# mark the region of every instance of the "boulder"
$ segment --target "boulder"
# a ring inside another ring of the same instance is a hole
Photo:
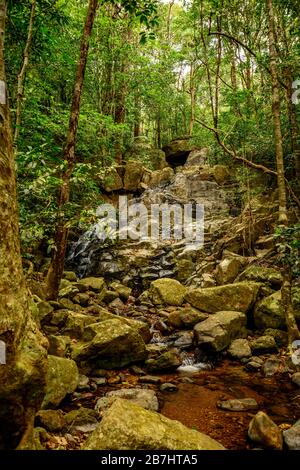
[[[54,310],[50,303],[45,301],[40,301],[36,304],[37,308],[37,313],[38,311],[37,319],[40,321],[44,320],[49,314],[50,316],[53,311]]]
[[[251,421],[249,425],[248,431],[248,435],[251,440],[256,443],[260,444],[264,447],[269,449],[280,450],[282,449],[283,441],[281,432],[277,425],[268,417],[269,416],[260,410]]]
[[[287,430],[283,431],[283,438],[285,443],[289,450],[300,450],[300,420],[298,420],[292,427]]]
[[[276,329],[285,329],[285,314],[281,304],[281,291],[274,292],[276,293],[264,298],[256,304],[254,312],[254,318],[255,326],[259,329],[271,328]],[[300,289],[296,288],[292,288],[292,297],[294,309],[295,318],[300,321],[300,303],[298,298]]]
[[[37,414],[35,418],[35,426],[38,426],[43,428],[50,432],[57,432],[61,431],[64,427],[66,423],[64,417],[64,413],[60,410],[40,410]]]
[[[167,167],[160,170],[154,171],[149,174],[147,179],[143,178],[148,182],[145,184],[151,188],[157,187],[170,182],[174,176],[174,172],[172,168],[168,167]]]
[[[65,324],[63,331],[65,335],[66,334],[73,338],[78,338],[80,339],[83,335],[85,327],[89,325],[95,323],[95,319],[92,315],[87,315],[75,312],[69,312]]]
[[[276,289],[281,287],[282,281],[282,276],[278,269],[260,266],[255,265],[251,265],[244,270],[238,277],[239,281],[249,280],[247,281],[261,282],[267,284]]]
[[[201,322],[205,320],[208,316],[208,315],[192,307],[187,305],[188,306],[182,307],[179,311],[180,319],[183,326],[183,327],[188,328],[193,328],[196,324]]]
[[[125,286],[119,282],[114,282],[110,284],[110,289],[117,292],[118,293],[120,298],[123,300],[127,301],[130,296],[132,292],[132,289],[129,287]]]
[[[242,283],[229,284],[221,286],[206,288],[197,288],[188,290],[185,296],[185,300],[195,307],[202,311],[209,313],[214,313],[226,310],[247,313],[254,304],[260,288],[260,284],[248,282],[240,282]]]
[[[95,430],[98,424],[98,416],[95,410],[83,407],[78,408],[80,409],[73,410],[65,415],[65,421],[69,432],[75,431],[86,432],[90,432]]]
[[[274,337],[265,335],[267,336],[262,336],[252,341],[251,345],[251,349],[253,354],[263,354],[269,352],[271,352],[277,349],[276,344]]]
[[[79,284],[83,285],[89,289],[98,293],[102,291],[105,287],[105,283],[104,278],[100,277],[99,278],[93,277],[86,277],[88,278],[84,278],[79,281]]]
[[[222,311],[210,316],[205,320],[194,326],[195,339],[198,346],[214,352],[220,352],[229,346],[232,340],[242,335],[246,324],[246,316],[242,312],[228,311]]]
[[[229,349],[228,350],[229,355],[234,359],[238,359],[239,360],[244,358],[248,358],[252,355],[251,350],[249,343],[247,339],[235,339],[230,345]]]
[[[178,281],[173,279],[167,278],[162,278],[151,282],[149,293],[149,297],[154,304],[162,304],[174,306],[178,306],[182,305],[186,291],[186,288]]]
[[[242,260],[238,257],[235,257],[231,258],[226,258],[221,261],[217,267],[215,277],[217,281],[218,284],[221,285],[227,284],[233,282],[239,273],[243,265]]]
[[[77,276],[75,272],[71,271],[64,271],[63,274],[63,278],[66,279],[71,282],[77,282]]]
[[[213,168],[213,175],[215,180],[219,185],[223,185],[227,183],[231,180],[231,173],[228,167],[224,165],[215,165]]]
[[[116,319],[106,320],[97,324],[94,337],[84,342],[74,345],[72,352],[72,358],[79,364],[83,363],[89,368],[94,369],[101,368],[112,369],[122,367],[131,363],[142,361],[146,358],[146,348],[143,340],[137,329],[122,322]]]
[[[178,350],[174,348],[167,351],[153,358],[148,359],[146,362],[147,371],[151,372],[166,371],[178,368],[182,364],[182,360]]]
[[[208,153],[209,149],[207,148],[204,148],[200,149],[195,149],[190,152],[188,156],[185,164],[185,168],[189,168],[194,166],[201,167],[207,164],[208,157]]]
[[[195,450],[224,450],[223,446],[213,439],[195,430],[189,429],[177,421],[169,419],[158,413],[146,410],[127,400],[123,400],[119,398],[113,404],[105,414],[100,424],[97,428],[89,437],[83,446],[83,450]]]
[[[71,341],[69,336],[56,335],[49,335],[48,337],[49,345],[48,354],[55,356],[61,357],[65,357]]]
[[[101,178],[100,183],[101,187],[105,190],[103,191],[109,192],[121,190],[123,187],[123,182],[116,168],[112,167],[107,170],[103,178]]]
[[[108,392],[104,397],[99,399],[96,404],[95,408],[97,412],[101,412],[108,408],[113,404],[116,399],[120,398],[128,400],[133,403],[145,409],[153,411],[158,411],[159,405],[157,397],[154,391],[146,389],[133,388],[131,389],[124,389]]]
[[[73,360],[49,355],[48,358],[48,370],[46,380],[46,393],[42,405],[42,409],[53,408],[57,407],[65,397],[68,394],[73,393],[76,389],[78,384],[79,376],[77,365]]]
[[[139,188],[143,175],[144,171],[145,171],[142,163],[138,161],[135,161],[131,160],[126,163],[125,169],[124,182],[124,189],[128,191],[135,191]]]
[[[177,260],[175,274],[177,279],[182,282],[186,281],[193,273],[195,268],[194,262],[190,259],[186,259],[182,258],[184,259],[179,259]]]

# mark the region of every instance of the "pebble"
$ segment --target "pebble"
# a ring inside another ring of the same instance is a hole
[[[139,377],[139,382],[144,383],[154,384],[158,384],[162,382],[161,381],[160,377],[147,375],[146,375]]]
[[[160,385],[160,391],[164,392],[175,392],[179,389],[178,388],[175,384],[171,383],[164,383]]]

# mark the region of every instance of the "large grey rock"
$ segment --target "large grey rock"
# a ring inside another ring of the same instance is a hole
[[[263,447],[271,449],[280,450],[282,449],[283,441],[281,432],[277,425],[268,417],[269,416],[260,410],[251,421],[249,425],[248,431],[248,435],[250,439],[254,442],[262,445]]]
[[[102,368],[112,369],[124,366],[136,362],[144,360],[147,354],[145,344],[141,336],[136,329],[116,319],[103,321],[97,324],[94,337],[84,342],[74,345],[72,352],[72,357],[77,363],[86,365],[93,369]]]
[[[290,450],[300,450],[300,420],[298,420],[290,429],[283,431],[283,438],[285,443],[289,449]]]
[[[177,421],[171,420],[158,413],[146,410],[128,401],[118,398],[105,414],[100,424],[94,432],[88,438],[83,447],[84,450],[224,450],[223,446],[213,439],[197,431],[189,429]]]
[[[198,309],[208,313],[215,313],[219,311],[235,311],[244,313],[248,312],[255,302],[260,288],[260,284],[248,282],[242,282],[240,283],[228,284],[224,286],[220,286],[208,288],[189,289],[185,296],[185,300]]]
[[[194,327],[195,339],[199,346],[218,353],[228,347],[232,340],[242,335],[246,324],[246,315],[240,312],[230,311],[223,311],[210,316],[205,320],[198,324]]]
[[[43,409],[52,408],[57,407],[65,397],[68,394],[73,393],[76,389],[78,384],[79,376],[77,365],[73,360],[49,355],[48,358],[48,370],[46,380],[46,391],[42,406]]]

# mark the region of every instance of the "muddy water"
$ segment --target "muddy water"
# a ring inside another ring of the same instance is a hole
[[[259,372],[247,372],[239,365],[226,361],[211,371],[204,371],[188,376],[182,375],[169,375],[162,377],[167,381],[176,382],[179,388],[176,393],[159,393],[162,404],[161,413],[169,418],[177,420],[190,427],[207,434],[221,442],[226,448],[238,450],[249,449],[251,445],[247,438],[247,431],[249,423],[255,412],[234,412],[217,409],[217,401],[233,398],[255,398],[259,406],[259,410],[265,411],[278,425],[293,424],[300,416],[300,393],[292,383],[287,374],[282,374],[267,378],[263,377]],[[194,383],[185,383],[185,381],[192,379]]]

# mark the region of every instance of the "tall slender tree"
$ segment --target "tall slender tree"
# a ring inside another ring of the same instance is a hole
[[[29,294],[24,279],[20,249],[15,167],[11,126],[4,58],[4,43],[6,12],[7,5],[5,0],[0,0],[0,224],[1,228],[0,235],[0,340],[3,355],[0,367],[0,448],[13,448],[17,446],[23,447],[30,435],[33,425],[34,416],[42,401],[44,392],[46,368],[46,350],[47,342],[39,332],[31,314]],[[6,358],[3,350],[6,349]]]

